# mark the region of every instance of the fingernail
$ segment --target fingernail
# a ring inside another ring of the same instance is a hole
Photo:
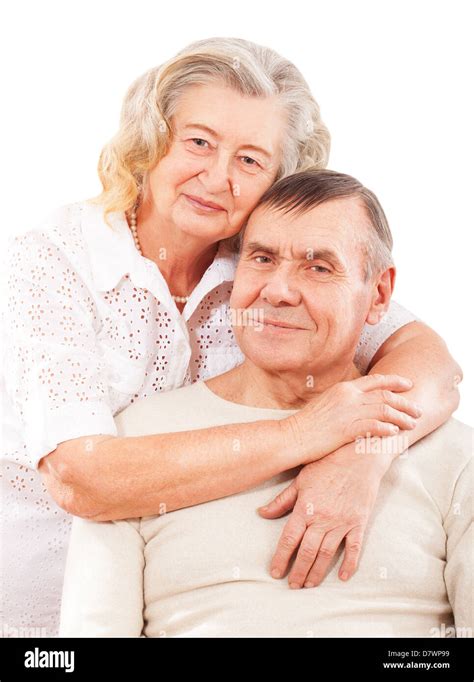
[[[394,434],[399,432],[399,427],[394,425],[392,425],[391,430],[392,434],[393,432]]]
[[[340,574],[340,578],[343,580],[347,580],[349,576],[347,572],[346,573],[345,571]]]
[[[420,405],[416,404],[415,407],[417,415],[420,416],[423,414],[423,411]]]
[[[271,576],[274,578],[280,578],[281,576],[281,574],[279,570],[277,569],[273,569],[271,572]]]
[[[258,508],[263,511],[264,511],[268,510],[268,506],[265,506]]]
[[[306,582],[304,585],[304,587],[308,588],[312,588],[314,587],[314,583],[310,582]]]
[[[290,588],[293,589],[299,589],[300,586],[296,583],[290,583]]]

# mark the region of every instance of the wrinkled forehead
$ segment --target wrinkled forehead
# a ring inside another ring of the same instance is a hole
[[[180,94],[173,116],[173,125],[180,130],[187,126],[199,127],[203,126],[215,132],[218,137],[239,142],[244,145],[250,143],[269,148],[272,153],[278,153],[277,143],[286,124],[284,109],[277,96],[262,97],[244,96],[232,88],[218,83],[190,85]]]
[[[268,246],[271,250],[286,256],[292,255],[296,257],[309,249],[329,249],[335,252],[343,263],[353,259],[356,252],[363,258],[364,247],[367,242],[372,227],[364,206],[357,197],[332,199],[303,212],[291,211],[264,205],[257,208],[250,216],[242,239],[242,254],[252,245],[259,244]]]

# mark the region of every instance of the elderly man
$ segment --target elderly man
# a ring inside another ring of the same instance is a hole
[[[310,524],[315,511],[308,502],[303,529],[292,519],[286,533],[303,539],[299,552],[300,564],[306,562],[305,586],[318,589],[296,589],[280,578],[291,561],[293,544],[280,540],[278,566],[271,564],[272,552],[287,522],[261,507],[281,492],[288,510],[294,505],[299,469],[289,470],[248,491],[171,512],[165,506],[159,516],[101,523],[80,519],[74,521],[65,577],[60,635],[67,636],[435,636],[472,634],[472,501],[471,429],[452,419],[395,460],[383,478],[356,575],[346,583],[340,573],[340,551],[333,555],[347,530],[325,533]],[[344,402],[344,391],[373,378],[361,378],[352,361],[363,324],[376,324],[389,305],[395,273],[391,257],[391,235],[382,210],[375,196],[352,177],[329,171],[307,171],[282,180],[267,192],[250,218],[243,239],[231,303],[235,314],[234,329],[245,359],[240,366],[218,377],[145,399],[124,410],[116,419],[122,436],[185,430],[264,419],[279,419],[292,431],[304,428],[305,405],[317,394],[328,407],[328,423],[337,432],[340,416],[333,396]],[[402,433],[386,439],[358,439],[358,457],[371,457],[383,447],[406,451]],[[239,442],[223,442],[223,448],[232,447],[239,458]]]

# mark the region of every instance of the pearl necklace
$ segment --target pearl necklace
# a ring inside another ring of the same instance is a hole
[[[136,215],[136,204],[132,209],[130,213],[130,227],[136,247],[139,253],[143,256],[142,250],[140,245],[138,236],[137,232]],[[189,296],[183,296],[171,295],[174,300],[178,303],[185,303],[189,300]]]

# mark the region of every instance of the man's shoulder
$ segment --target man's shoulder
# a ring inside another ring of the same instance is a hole
[[[195,428],[201,428],[209,418],[209,409],[206,398],[207,393],[202,382],[198,382],[171,390],[159,392],[136,401],[115,416],[115,422],[120,435],[141,435],[188,430]]]
[[[469,426],[452,417],[444,424],[411,447],[406,454],[406,459],[418,473],[424,486],[436,501],[441,510],[446,510],[458,482],[463,475],[470,475],[473,458],[473,438],[474,430]]]
[[[456,462],[457,466],[465,466],[472,457],[473,449],[473,441],[474,429],[470,426],[454,418],[450,418],[447,422],[421,440],[416,446],[419,452],[428,453],[433,451],[441,456],[445,454],[449,456],[450,461]]]

